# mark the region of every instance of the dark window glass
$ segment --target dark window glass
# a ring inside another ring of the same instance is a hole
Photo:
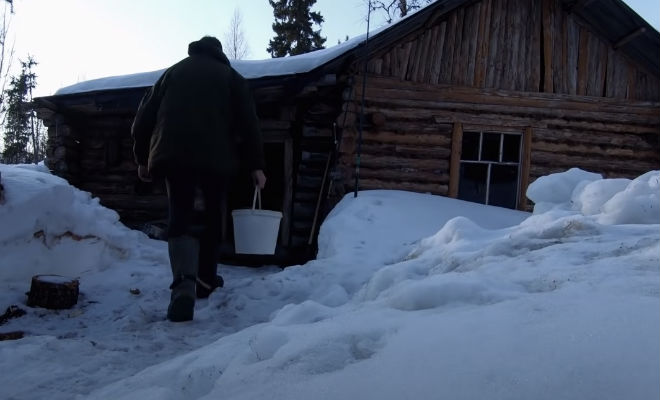
[[[460,174],[458,198],[463,200],[485,204],[486,198],[486,188],[488,165],[486,164],[481,164],[461,163]]]
[[[479,143],[480,133],[476,132],[464,132],[463,136],[462,145],[462,149],[461,160],[470,160],[477,161],[479,152]]]
[[[504,165],[499,165],[493,164],[491,168],[489,195],[489,200],[488,204],[501,207],[514,208],[516,207],[518,174],[518,166]]]
[[[500,140],[501,134],[497,133],[483,133],[483,139],[481,157],[481,161],[493,161],[498,162],[499,160]]]
[[[503,142],[503,153],[502,162],[519,162],[520,152],[520,143],[521,135],[513,135],[505,134]]]

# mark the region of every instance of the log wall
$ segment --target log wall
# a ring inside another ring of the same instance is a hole
[[[559,0],[482,0],[472,2],[444,15],[438,15],[427,28],[405,37],[397,44],[374,55],[368,64],[368,71],[373,74],[429,84],[448,84],[481,88],[494,88],[514,91],[539,92],[640,100],[660,101],[660,71],[647,71],[635,64],[611,43],[591,31],[587,25],[576,16],[563,10]]]
[[[364,127],[360,171],[361,188],[396,189],[447,195],[450,182],[450,167],[453,125],[461,122],[463,130],[487,129],[503,132],[520,132],[531,131],[530,182],[541,176],[575,167],[600,173],[609,178],[621,177],[633,178],[650,170],[660,169],[660,102],[636,102],[580,96],[523,93],[519,92],[406,82],[395,78],[368,76],[365,97],[365,112],[367,116],[376,114],[384,116],[385,122],[379,126],[367,123]],[[341,162],[350,187],[356,162],[357,140],[357,117],[346,129],[341,149]],[[355,85],[355,96],[347,100],[344,107],[355,112],[362,93],[361,85]]]

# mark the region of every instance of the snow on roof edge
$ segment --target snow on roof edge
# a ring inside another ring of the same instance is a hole
[[[261,60],[230,60],[232,66],[246,79],[254,79],[301,74],[309,72],[335,59],[356,48],[367,40],[367,33],[357,36],[335,46],[299,55]],[[126,89],[152,86],[167,68],[159,70],[118,76],[114,76],[84,81],[58,89],[52,96],[65,95],[117,89]],[[369,38],[374,37],[431,7],[443,3],[442,1],[436,1],[418,9],[395,22],[369,31]]]
[[[274,76],[284,76],[309,72],[337,58],[358,46],[365,41],[366,34],[364,34],[332,47],[294,56],[261,60],[230,60],[231,64],[245,79],[255,79]],[[107,77],[85,81],[61,88],[55,92],[54,96],[73,94],[104,90],[135,88],[152,86],[164,72],[166,68],[160,70],[117,76]],[[374,31],[371,35],[379,32],[390,26],[386,26]]]

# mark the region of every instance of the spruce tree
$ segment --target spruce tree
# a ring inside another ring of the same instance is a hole
[[[5,92],[5,102],[3,105],[3,112],[5,113],[4,140],[5,147],[3,153],[4,162],[9,163],[23,163],[30,162],[36,154],[30,154],[28,147],[31,137],[33,138],[33,146],[37,145],[35,150],[38,154],[38,144],[34,139],[35,134],[34,129],[34,113],[30,106],[32,89],[36,88],[36,75],[32,69],[37,63],[32,57],[28,57],[28,61],[21,61],[21,71],[18,77],[14,76],[10,79],[9,87]]]
[[[319,12],[311,12],[310,9],[316,2],[316,0],[268,0],[273,9],[275,20],[272,26],[275,36],[269,43],[267,50],[273,58],[289,55],[297,55],[324,48],[324,44],[327,39],[322,37],[319,30],[314,31],[312,27],[315,24],[320,26],[324,19]]]

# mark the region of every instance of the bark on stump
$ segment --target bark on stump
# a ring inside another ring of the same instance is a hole
[[[67,309],[72,307],[77,303],[79,292],[79,281],[76,279],[72,279],[57,275],[37,275],[32,278],[31,287],[28,297],[27,305],[31,307],[41,307],[49,309]]]

